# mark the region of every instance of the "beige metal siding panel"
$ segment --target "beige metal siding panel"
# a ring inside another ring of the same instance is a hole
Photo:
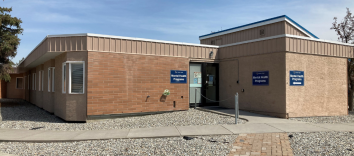
[[[141,53],[143,54],[147,54],[147,42],[142,42],[141,45]]]
[[[110,42],[110,47],[109,51],[114,52],[116,52],[116,39],[111,39]]]
[[[132,53],[132,41],[128,40],[126,42],[126,52],[128,53]]]
[[[188,57],[187,52],[187,47],[189,46],[182,46],[182,56],[184,57]]]
[[[148,54],[152,54],[152,46],[151,48],[152,43],[150,42],[146,42],[146,53]]]
[[[138,41],[136,41],[136,53],[141,54],[142,54],[142,42]]]
[[[50,44],[50,51],[56,51],[56,48],[55,50],[56,47],[55,46],[56,42],[55,44],[56,40],[55,38],[51,38],[51,40],[50,38],[48,43]]]
[[[68,47],[69,51],[76,51],[77,49],[76,50],[77,45],[76,41],[76,37],[70,37],[66,38],[68,39],[70,44],[69,45],[69,49]]]
[[[104,43],[103,44],[103,51],[110,51],[110,38],[103,38],[104,42],[103,40]]]
[[[165,44],[161,43],[160,46],[160,55],[166,55],[167,53],[166,54]]]
[[[191,58],[192,57],[191,52],[192,47],[190,46],[186,46],[186,57]]]
[[[222,45],[250,40],[256,39],[264,37],[268,37],[283,34],[285,33],[285,31],[289,34],[294,34],[293,32],[289,33],[289,31],[293,31],[295,30],[291,29],[289,25],[284,22],[279,22],[275,23],[263,26],[244,30],[237,32],[232,33],[218,36],[202,40],[200,42],[204,44],[211,44],[211,40],[213,40],[222,39],[223,43],[219,45]],[[265,35],[260,37],[259,33],[260,29],[265,29]]]
[[[87,37],[87,50],[89,51],[94,49],[92,48],[93,46],[93,37]],[[57,43],[57,42],[56,41],[56,43]]]
[[[157,50],[156,45],[157,47],[156,43],[151,43],[151,54],[156,55],[157,51],[156,48]]]
[[[97,37],[93,37],[93,46],[92,50],[94,51],[98,51],[99,50],[98,47],[99,42],[98,44],[99,40]]]
[[[164,55],[168,55],[166,56],[170,55],[170,45],[168,44],[164,44]]]
[[[119,52],[127,52],[127,40],[121,40],[121,51]]]
[[[98,50],[100,51],[104,51],[104,40],[105,42],[104,38],[98,38]]]
[[[122,52],[121,47],[121,39],[116,39],[115,42],[116,42],[115,45],[116,47],[115,52]]]
[[[160,43],[156,43],[156,55],[163,55],[161,51],[161,44]]]
[[[182,55],[182,46],[180,45],[176,45],[176,48],[175,48],[177,55],[175,55],[181,57]]]

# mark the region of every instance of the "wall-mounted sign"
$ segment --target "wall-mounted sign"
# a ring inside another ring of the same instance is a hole
[[[194,84],[201,84],[201,72],[194,72]]]
[[[170,83],[187,83],[187,71],[179,70],[171,70],[170,73]]]
[[[304,71],[290,71],[289,78],[290,76],[290,86],[304,86]]]
[[[253,85],[269,85],[269,71],[256,71],[258,72],[253,72],[252,76],[253,82],[252,81]]]

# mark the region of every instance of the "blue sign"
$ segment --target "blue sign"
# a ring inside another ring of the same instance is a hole
[[[304,86],[304,71],[290,71],[290,76],[289,74],[290,80],[290,86]]]
[[[170,73],[170,83],[187,83],[187,71],[177,70],[171,70]]]
[[[269,85],[269,71],[259,71],[257,72],[253,72],[252,77],[253,81],[253,85]]]

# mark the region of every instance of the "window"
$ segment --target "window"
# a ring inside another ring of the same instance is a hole
[[[39,71],[39,76],[38,80],[39,84],[38,82],[39,88],[38,90],[41,91],[41,71]]]
[[[44,84],[43,86],[44,80],[44,71],[42,69],[41,76],[41,91],[44,91]]]
[[[75,62],[69,63],[69,93],[77,93],[81,94],[84,93],[84,62],[80,62],[82,61],[78,62]]]
[[[54,90],[55,86],[55,67],[52,67],[52,92],[56,91]]]
[[[23,78],[21,77],[17,77],[16,80],[16,89],[23,89]]]
[[[62,93],[66,93],[66,63],[63,63],[62,68]]]
[[[52,91],[51,90],[50,88],[51,84],[51,69],[49,66],[48,71],[48,92]]]

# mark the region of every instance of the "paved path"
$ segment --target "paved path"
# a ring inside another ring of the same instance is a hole
[[[254,155],[271,156],[269,155],[284,156],[293,156],[293,152],[291,147],[290,144],[288,135],[285,133],[264,133],[260,134],[240,134],[237,138],[233,144],[233,146],[229,154],[229,156],[237,156]]]
[[[0,140],[5,141],[13,141],[36,142],[70,141],[94,140],[99,139],[133,138],[165,137],[193,136],[200,135],[228,135],[232,134],[255,133],[270,133],[293,132],[303,132],[326,131],[354,131],[354,124],[320,124],[298,123],[248,123],[250,124],[230,125],[215,125],[193,126],[173,126],[169,127],[147,128],[132,129],[104,130],[80,131],[57,131],[33,130],[0,129]]]
[[[285,119],[281,118],[273,117],[259,114],[247,112],[245,111],[239,111],[239,118],[247,119],[249,121],[246,123],[303,123],[303,122],[292,120]],[[234,116],[235,114],[235,110],[233,109],[229,109],[217,106],[211,106],[207,107],[200,107],[196,109],[207,111],[220,114]]]
[[[214,125],[192,126],[177,126],[165,127],[149,128],[127,129],[105,130],[71,131],[58,131],[36,130],[1,129],[0,130],[0,141],[12,141],[35,142],[71,141],[95,140],[102,139],[134,138],[172,137],[186,136],[207,135],[228,135],[233,134],[256,133],[273,133],[296,132],[334,131],[354,131],[354,123],[334,124],[314,124],[290,120],[272,117],[246,112],[240,111],[240,118],[244,118],[248,120],[247,124],[231,125]],[[230,109],[223,109],[215,110],[216,108],[210,109],[207,111],[213,111],[217,113],[224,113],[224,115],[230,115],[234,114],[234,110]]]

